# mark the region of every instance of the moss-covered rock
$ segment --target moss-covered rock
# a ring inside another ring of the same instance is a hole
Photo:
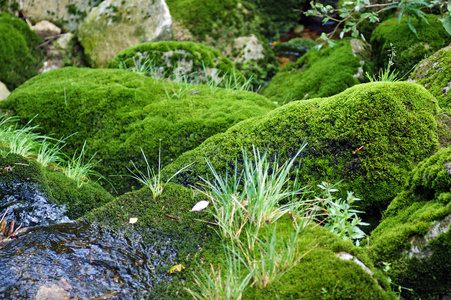
[[[411,24],[416,28],[417,35],[409,28],[406,17],[401,18],[401,22],[398,25],[398,18],[392,18],[380,23],[373,32],[370,43],[372,47],[374,66],[376,71],[381,68],[386,68],[392,51],[396,54],[392,59],[393,63],[392,69],[399,71],[399,77],[408,76],[413,69],[425,56],[429,56],[451,43],[451,36],[447,33],[436,15],[427,15],[428,25],[425,21],[411,20]]]
[[[368,51],[362,42],[355,39],[348,39],[339,42],[333,47],[324,47],[318,51],[314,49],[301,56],[296,63],[292,63],[288,65],[279,72],[263,90],[262,94],[274,101],[282,104],[295,100],[300,100],[331,96],[341,92],[354,85],[365,81],[364,74],[364,70],[370,70],[368,62]]]
[[[409,173],[417,163],[431,154],[437,146],[436,121],[437,107],[436,100],[420,85],[406,82],[394,83],[377,82],[354,86],[339,94],[331,97],[292,102],[271,112],[264,116],[246,120],[232,127],[224,133],[215,135],[207,140],[199,147],[182,155],[173,163],[162,171],[167,177],[188,163],[195,162],[190,168],[191,172],[179,175],[177,181],[185,185],[196,183],[199,175],[205,177],[208,173],[204,156],[211,161],[218,172],[224,172],[227,167],[234,167],[234,159],[239,159],[243,146],[250,150],[252,144],[261,149],[268,149],[269,155],[278,154],[283,159],[291,158],[297,151],[305,140],[309,143],[302,155],[300,176],[304,183],[310,183],[312,188],[323,181],[334,183],[343,180],[340,191],[354,191],[357,196],[363,200],[359,204],[367,211],[385,208],[400,190]]]
[[[403,296],[407,299],[437,299],[451,291],[451,233],[449,229],[451,224],[451,148],[443,148],[431,157],[424,160],[413,171],[404,189],[392,202],[386,211],[382,222],[371,234],[370,240],[371,244],[370,253],[377,264],[390,263],[390,268],[389,274],[395,283],[403,287]]]
[[[210,77],[217,76],[221,77],[225,74],[236,74],[237,78],[241,76],[239,72],[230,60],[222,56],[219,51],[199,43],[185,42],[157,42],[151,43],[140,44],[126,49],[120,52],[109,64],[109,68],[119,68],[142,69],[148,66],[149,71],[151,77],[166,78],[176,75],[181,76],[185,75],[194,79],[200,77],[205,78],[206,72]]]
[[[153,168],[158,166],[159,142],[161,138],[161,164],[165,165],[187,150],[195,148],[207,138],[217,133],[222,132],[234,124],[251,117],[265,114],[276,106],[267,99],[254,93],[221,89],[213,91],[207,86],[178,83],[168,83],[123,70],[76,68],[71,67],[51,71],[32,78],[0,103],[2,108],[12,110],[24,123],[33,118],[35,123],[40,125],[40,130],[47,135],[66,136],[78,133],[67,140],[68,144],[64,149],[70,157],[87,140],[87,152],[85,157],[89,158],[97,151],[96,159],[102,160],[95,168],[110,181],[120,194],[137,186],[137,182],[129,176],[128,167],[133,169],[130,163],[130,159],[144,172],[145,165],[141,150],[142,148]]]
[[[0,13],[0,40],[2,41],[0,44],[0,81],[4,83],[11,92],[13,90],[28,79],[38,74],[39,67],[42,60],[42,51],[35,47],[44,42],[30,29],[27,23],[20,19],[12,16],[6,13]]]
[[[279,53],[281,54],[286,53],[292,54],[297,56],[301,56],[317,45],[315,41],[311,39],[298,37],[290,40],[286,42],[277,43],[274,47],[273,49],[276,54]]]
[[[192,40],[205,44],[221,51],[223,55],[233,60],[240,60],[240,51],[234,51],[227,56],[226,46],[233,44],[236,39],[253,35],[257,37],[263,49],[263,58],[254,59],[241,64],[237,64],[238,69],[248,78],[252,75],[254,80],[253,84],[260,84],[269,79],[274,75],[278,67],[277,61],[264,35],[269,34],[268,30],[274,32],[268,18],[258,12],[254,5],[245,1],[235,0],[218,1],[198,0],[168,0],[167,2],[175,25],[174,28],[178,32],[174,32],[174,37],[178,40]],[[185,32],[187,28],[191,34],[179,34],[179,32]]]
[[[53,203],[61,205],[66,205],[67,211],[67,216],[72,219],[78,218],[93,209],[112,200],[114,198],[99,185],[94,183],[88,183],[84,184],[79,188],[76,181],[65,176],[61,171],[57,171],[44,167],[32,159],[27,159],[15,154],[9,154],[5,157],[0,157],[0,182],[2,186],[2,194],[4,195],[8,190],[15,191],[17,186],[25,188],[29,186],[43,193],[46,198]]]
[[[353,246],[350,241],[344,241],[323,227],[310,228],[301,234],[298,243],[298,253],[306,255],[295,266],[284,274],[279,280],[262,289],[253,287],[244,293],[243,299],[396,299],[396,296],[392,293],[388,282],[382,272],[374,268],[372,263],[363,249]],[[280,242],[286,241],[294,230],[290,219],[284,218],[277,222],[277,237]]]

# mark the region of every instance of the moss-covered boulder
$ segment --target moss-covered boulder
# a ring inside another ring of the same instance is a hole
[[[227,73],[230,77],[234,73],[238,79],[241,75],[230,60],[221,55],[219,51],[199,43],[185,42],[155,42],[141,44],[128,48],[120,52],[109,64],[109,68],[127,68],[136,71],[142,71],[148,75],[155,78],[166,78],[178,76],[187,76],[188,80],[205,79],[206,75],[211,78],[216,77],[220,78]]]
[[[263,95],[281,104],[296,100],[300,100],[331,96],[341,92],[354,85],[365,81],[365,70],[371,70],[368,63],[369,57],[369,53],[364,43],[356,39],[348,39],[339,42],[333,47],[324,47],[319,50],[312,49],[298,59],[297,63],[292,63],[283,68],[262,91]]]
[[[413,69],[425,56],[429,56],[451,43],[451,36],[447,33],[436,15],[427,15],[428,24],[425,21],[411,20],[411,24],[416,29],[417,35],[409,28],[406,17],[401,18],[401,21],[398,25],[398,18],[392,18],[380,23],[373,32],[370,42],[372,47],[374,65],[376,72],[381,68],[386,69],[389,59],[390,54],[393,64],[392,69],[399,71],[399,78],[409,75]],[[391,55],[394,51],[395,56]]]
[[[28,79],[38,74],[39,67],[42,60],[42,51],[35,47],[44,42],[30,29],[27,23],[20,19],[12,16],[6,13],[0,13],[0,81],[4,83],[9,90],[12,91]]]
[[[451,114],[451,45],[439,50],[435,53],[422,61],[416,66],[410,76],[410,80],[411,80],[423,85],[430,93],[436,97],[439,105],[447,114]]]
[[[67,216],[72,219],[79,218],[89,211],[114,199],[112,195],[107,192],[98,184],[91,182],[78,187],[76,181],[67,177],[60,171],[56,171],[50,168],[44,167],[32,159],[27,159],[15,154],[9,154],[5,157],[0,157],[0,177],[1,193],[3,200],[7,196],[12,198],[0,204],[0,208],[3,209],[10,206],[14,207],[19,201],[27,201],[32,198],[26,196],[38,193],[37,199],[46,198],[44,202],[52,204],[65,205],[67,210]],[[22,204],[23,207],[32,207],[33,203]],[[15,197],[20,197],[24,198],[15,202]],[[37,203],[36,211],[42,203]],[[43,217],[52,219],[51,215]],[[21,205],[15,208],[19,209]],[[13,208],[11,213],[16,209]]]
[[[167,3],[173,19],[173,24],[174,38],[178,41],[196,41],[220,50],[222,54],[234,61],[237,61],[237,67],[248,78],[253,75],[253,84],[261,84],[270,79],[277,72],[278,66],[277,61],[267,40],[264,36],[269,33],[268,29],[273,28],[269,20],[256,9],[254,5],[245,1],[235,0],[220,1],[198,0],[168,0]],[[241,48],[247,48],[244,44],[240,49],[236,49],[235,45],[239,44],[240,38],[253,36],[258,37],[259,47],[263,47],[262,52],[263,57],[258,56],[243,63],[243,57],[247,52],[243,53]],[[228,50],[231,47],[232,51]]]
[[[195,148],[210,136],[224,131],[232,125],[248,118],[265,114],[276,106],[267,99],[255,93],[220,89],[212,90],[207,86],[187,84],[154,79],[123,70],[76,68],[69,67],[48,72],[32,78],[0,103],[2,109],[12,110],[24,123],[33,118],[35,123],[39,125],[43,133],[60,137],[78,133],[67,140],[68,144],[64,149],[70,157],[76,149],[80,150],[86,140],[87,159],[97,152],[95,160],[101,160],[96,169],[110,181],[119,194],[139,186],[135,180],[125,175],[131,175],[127,168],[132,168],[131,160],[146,173],[144,160],[141,152],[142,148],[151,166],[157,169],[159,153],[159,142],[161,138],[161,165],[166,165],[185,151]]]
[[[80,42],[83,45],[88,61],[92,67],[105,67],[116,56],[118,52],[129,47],[142,43],[157,41],[171,40],[171,26],[172,22],[168,7],[164,0],[156,0],[152,1],[142,0],[133,0],[123,1],[105,0],[95,7],[91,9],[88,15],[78,27],[77,35]]]
[[[420,163],[413,171],[402,192],[395,198],[386,211],[382,223],[371,233],[370,242],[371,240],[370,254],[378,265],[386,263],[390,264],[389,275],[396,284],[402,286],[403,297],[407,299],[436,299],[450,293],[451,287],[451,227],[451,148],[445,148]]]
[[[173,163],[163,170],[165,175],[169,176],[188,163],[195,162],[190,168],[191,172],[179,175],[177,181],[185,185],[196,183],[199,175],[204,177],[208,175],[205,157],[211,161],[218,172],[225,172],[226,168],[234,166],[234,160],[240,158],[242,147],[250,149],[252,144],[261,149],[267,149],[270,155],[277,154],[283,159],[291,158],[298,150],[304,141],[309,143],[301,155],[301,180],[313,188],[323,181],[334,183],[343,180],[339,191],[353,191],[361,200],[360,207],[368,211],[385,208],[401,189],[404,182],[416,163],[429,156],[437,146],[437,127],[435,119],[438,110],[435,98],[420,85],[406,82],[392,83],[377,82],[354,86],[339,94],[331,97],[292,102],[273,111],[264,116],[246,120],[232,127],[224,133],[215,135],[207,140],[199,147],[182,155]]]

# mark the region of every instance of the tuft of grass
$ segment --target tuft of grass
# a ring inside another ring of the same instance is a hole
[[[189,167],[192,163],[182,168],[175,173],[167,180],[163,183],[161,176],[161,139],[160,139],[158,163],[158,168],[157,173],[152,169],[144,152],[141,147],[141,152],[143,156],[146,166],[146,173],[140,171],[133,161],[131,161],[133,166],[134,170],[127,168],[132,175],[129,176],[133,178],[143,185],[148,187],[152,192],[153,198],[154,200],[163,192],[164,186],[170,182],[173,178],[183,171]]]

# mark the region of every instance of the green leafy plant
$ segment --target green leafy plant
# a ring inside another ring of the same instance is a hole
[[[144,152],[141,147],[141,152],[143,156],[146,167],[146,173],[140,171],[133,161],[131,161],[133,166],[134,170],[127,168],[132,175],[129,175],[135,179],[143,185],[148,187],[152,192],[154,201],[163,191],[165,185],[169,183],[172,179],[180,173],[187,169],[192,163],[180,169],[167,180],[164,183],[161,177],[161,138],[160,141],[158,163],[158,168],[157,173],[152,169]]]
[[[325,197],[321,199],[322,205],[328,212],[328,217],[325,223],[324,227],[337,235],[344,240],[353,239],[358,246],[359,244],[359,240],[365,237],[365,233],[357,226],[366,226],[370,224],[362,222],[358,215],[358,214],[363,212],[352,208],[355,201],[359,201],[361,199],[356,198],[352,192],[347,192],[347,199],[337,199],[331,194],[333,193],[339,191],[329,184],[323,182],[323,185],[317,185],[325,192]]]

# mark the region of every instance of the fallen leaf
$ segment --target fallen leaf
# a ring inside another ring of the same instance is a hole
[[[191,211],[194,211],[199,212],[205,209],[209,204],[210,203],[206,200],[202,200],[197,203],[197,204],[192,207]]]
[[[136,223],[138,219],[139,218],[130,218],[129,223],[132,224]]]

